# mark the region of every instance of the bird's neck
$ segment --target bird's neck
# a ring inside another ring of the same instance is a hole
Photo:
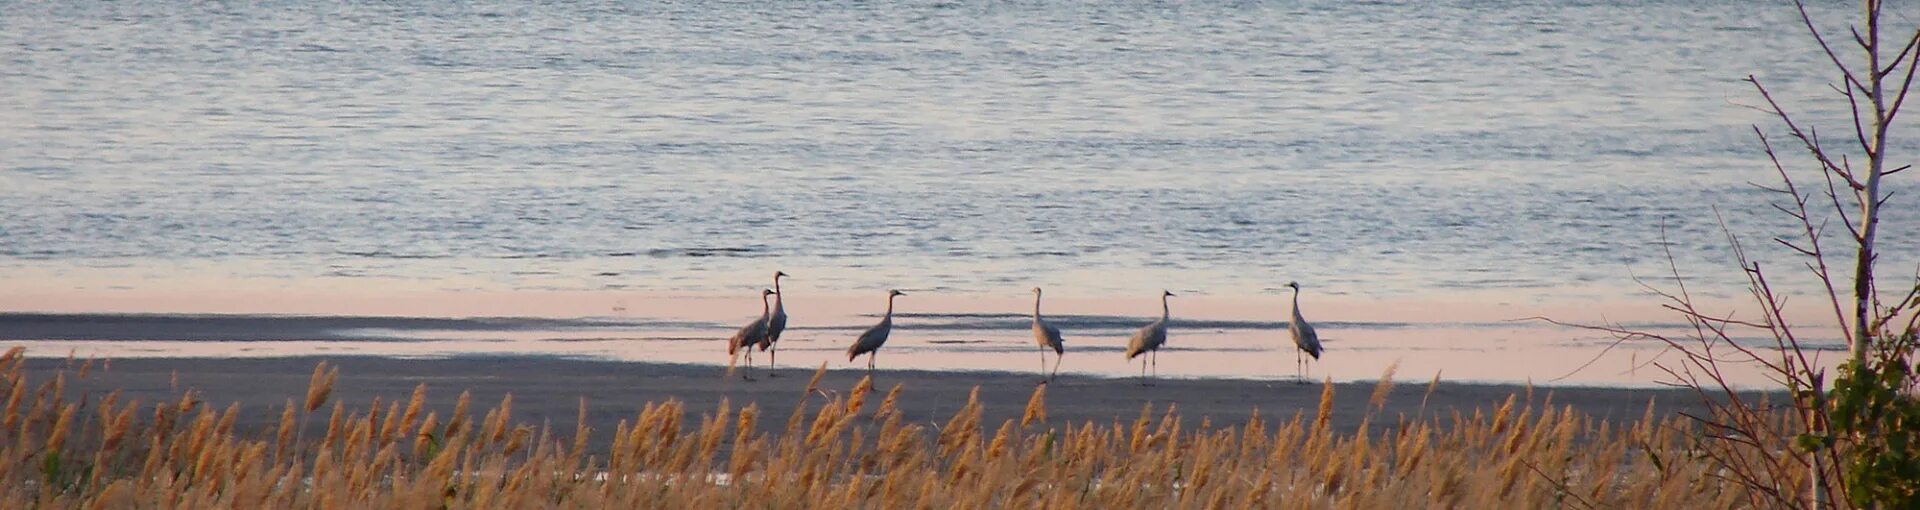
[[[1299,291],[1295,288],[1292,301],[1292,315],[1297,320],[1301,318],[1299,307]]]
[[[894,296],[889,296],[888,303],[885,315],[885,319],[890,320],[893,313],[894,305]]]
[[[1170,308],[1168,302],[1167,296],[1163,295],[1162,299],[1163,309],[1163,320],[1167,319],[1170,315]]]
[[[1040,303],[1041,305],[1041,298],[1040,294],[1036,293],[1033,315],[1035,319],[1039,318],[1041,314]]]
[[[768,298],[771,296],[763,294],[763,315],[767,315],[769,311],[769,307]]]

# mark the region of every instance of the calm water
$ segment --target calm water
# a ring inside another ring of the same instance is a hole
[[[1333,295],[1399,297],[1486,290],[1528,297],[1630,296],[1633,276],[1662,273],[1661,230],[1707,292],[1734,292],[1714,205],[1763,259],[1780,256],[1763,238],[1782,227],[1750,182],[1770,179],[1748,125],[1766,122],[1742,76],[1759,73],[1781,98],[1832,133],[1843,133],[1825,70],[1788,6],[1765,2],[1655,1],[1641,2],[1196,3],[866,3],[521,5],[480,2],[403,2],[377,5],[0,2],[0,276],[116,288],[188,286],[199,278],[275,280],[334,288],[391,281],[442,289],[751,293],[774,267],[803,274],[813,290],[859,292],[891,287],[1015,295],[1036,283],[1071,288],[1083,295],[1148,296],[1165,287],[1212,295],[1280,295],[1287,279]],[[1888,272],[1905,275],[1917,259],[1915,187],[1905,175],[1884,231]],[[1815,5],[1815,16],[1842,21],[1856,14],[1850,5]],[[1914,25],[1920,7],[1892,6],[1895,24]]]
[[[1556,293],[1628,284],[1629,269],[1659,270],[1658,228],[1665,223],[1684,263],[1717,270],[1725,257],[1709,205],[1757,236],[1766,196],[1741,184],[1767,178],[1747,125],[1765,119],[1732,103],[1753,99],[1739,77],[1760,72],[1789,99],[1809,106],[1827,79],[1786,7],[1743,2],[1658,1],[1629,6],[1479,2],[1390,5],[1344,2],[1081,5],[1078,1],[987,7],[968,4],[542,5],[439,2],[354,6],[27,2],[0,8],[0,271],[118,265],[162,279],[200,271],[253,277],[442,279],[447,287],[716,290],[773,266],[810,269],[812,285],[846,289],[906,286],[982,292],[1049,282],[1118,292],[1176,286],[1221,293],[1270,292],[1292,278],[1338,293],[1389,294],[1438,289],[1533,289]],[[1889,245],[1916,246],[1911,213],[1890,220]],[[1836,6],[1819,14],[1839,21],[1854,12]]]

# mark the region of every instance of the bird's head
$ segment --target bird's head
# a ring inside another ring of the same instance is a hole
[[[771,295],[778,294],[774,290],[768,289],[763,289],[763,298]]]
[[[1296,281],[1291,281],[1286,284],[1286,286],[1294,290],[1299,291],[1299,286]]]
[[[782,271],[775,271],[774,278],[776,281],[783,277],[786,277],[790,276]]]
[[[907,294],[897,289],[890,289],[889,292],[889,297],[901,296]]]
[[[1039,294],[1043,293],[1041,287],[1035,287],[1030,290],[1035,294]]]
[[[1167,290],[1163,290],[1163,297],[1171,297],[1175,296],[1175,294]]]

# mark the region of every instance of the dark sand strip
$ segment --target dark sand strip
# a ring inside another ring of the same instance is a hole
[[[364,413],[372,398],[404,402],[416,384],[427,383],[431,408],[446,416],[462,390],[472,390],[475,420],[511,391],[514,417],[520,423],[550,423],[556,431],[570,436],[581,397],[586,398],[596,442],[604,441],[620,420],[630,420],[646,403],[677,399],[687,404],[692,423],[726,399],[737,408],[753,402],[761,407],[763,430],[782,426],[800,399],[812,370],[790,369],[753,381],[722,378],[719,367],[611,362],[530,357],[415,360],[367,357],[329,358],[342,372],[331,398]],[[1146,403],[1155,405],[1155,419],[1173,404],[1190,427],[1209,417],[1215,425],[1242,424],[1256,407],[1268,419],[1290,419],[1297,411],[1312,419],[1323,388],[1317,384],[1220,379],[1160,381],[1146,388],[1134,380],[1063,376],[1049,386],[1046,403],[1050,423],[1132,422]],[[302,401],[317,358],[231,359],[116,359],[108,371],[96,366],[85,380],[68,377],[71,393],[98,396],[115,389],[146,404],[178,398],[175,388],[196,390],[205,403],[223,408],[234,401],[242,403],[239,430],[269,431],[286,400]],[[908,419],[941,425],[966,403],[970,391],[978,385],[985,410],[984,428],[996,429],[1003,420],[1019,418],[1038,380],[1033,373],[882,371],[876,374],[877,391],[867,405],[875,407],[894,384],[905,385],[900,405]],[[1534,388],[1536,402],[1551,397],[1555,407],[1570,405],[1584,413],[1618,422],[1638,420],[1653,402],[1659,413],[1700,410],[1700,402],[1689,392],[1666,389],[1554,388]],[[1427,416],[1494,409],[1514,393],[1526,398],[1524,386],[1442,383],[1424,405]],[[1352,430],[1367,412],[1374,383],[1337,384],[1333,423],[1338,429]],[[1376,428],[1391,426],[1399,416],[1419,415],[1429,381],[1401,381],[1373,422]],[[820,387],[843,393],[853,387],[865,371],[840,370],[828,372]],[[69,362],[58,359],[31,359],[29,376],[38,383]]]
[[[410,341],[415,339],[389,334],[370,333],[369,330],[399,332],[422,331],[498,332],[687,326],[718,327],[702,323],[683,323],[648,321],[615,321],[592,319],[558,319],[523,317],[458,318],[340,316],[189,314],[75,314],[0,312],[0,340],[93,340],[138,341],[144,340],[255,341],[315,340],[320,341]]]

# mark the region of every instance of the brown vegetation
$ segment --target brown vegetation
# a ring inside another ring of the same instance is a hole
[[[1609,423],[1518,394],[1497,409],[1435,418],[1397,417],[1379,433],[1328,430],[1332,385],[1325,386],[1319,412],[1184,428],[1175,408],[1143,408],[1132,423],[1052,423],[1046,418],[1044,386],[1035,391],[1021,419],[985,424],[976,398],[943,424],[909,423],[894,407],[904,390],[896,384],[874,407],[870,379],[831,399],[812,394],[779,432],[758,433],[759,408],[722,405],[692,420],[675,400],[649,405],[611,431],[556,431],[514,422],[511,396],[473,421],[465,394],[451,415],[421,414],[427,391],[423,385],[408,402],[373,402],[365,407],[325,402],[336,373],[318,366],[305,403],[289,399],[277,427],[258,431],[233,430],[238,406],[214,407],[187,392],[172,402],[121,402],[116,394],[65,401],[66,370],[30,381],[18,348],[1,356],[0,507],[407,508],[649,507],[653,508],[820,507],[1275,508],[1546,507],[1723,508],[1747,505],[1752,495],[1698,457],[1703,434],[1688,420],[1648,413],[1636,423]],[[307,436],[301,423],[324,409],[326,427]]]

